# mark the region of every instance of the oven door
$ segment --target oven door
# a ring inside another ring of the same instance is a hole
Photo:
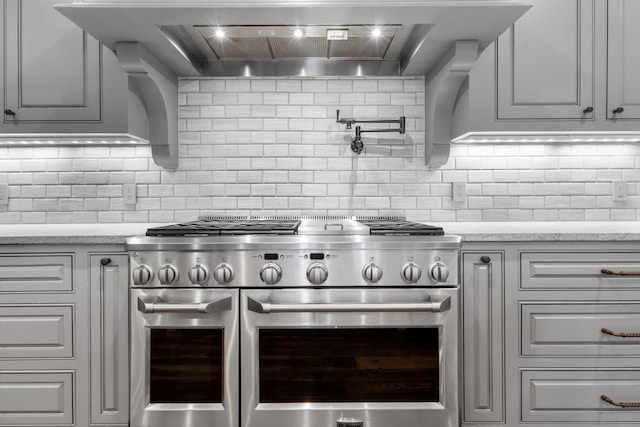
[[[201,427],[238,427],[238,346],[237,342],[238,312],[238,290],[189,289],[131,289],[131,427],[174,427],[178,426]]]
[[[458,289],[370,289],[278,289],[241,291],[242,409],[244,427],[279,427],[286,426],[329,427],[342,425],[372,427],[408,426],[417,427],[458,427]]]

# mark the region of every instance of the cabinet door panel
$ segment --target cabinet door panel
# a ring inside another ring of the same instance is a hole
[[[600,397],[604,393],[615,401],[634,402],[640,401],[640,372],[636,369],[614,370],[525,370],[521,371],[522,405],[522,421],[526,423],[544,423],[553,422],[580,425],[575,423],[595,423],[599,426],[610,426],[614,423],[638,423],[638,413],[636,408],[618,408],[603,401]]]
[[[640,333],[640,304],[635,303],[585,302],[577,303],[573,302],[551,303],[520,302],[521,346],[522,356],[572,356],[576,357],[599,356],[640,356],[640,337],[616,337],[602,332],[603,327],[615,333]]]
[[[502,300],[503,290],[503,254],[499,252],[478,253],[466,252],[463,256],[463,357],[464,369],[463,414],[465,422],[502,422],[504,418],[503,341]],[[481,257],[488,257],[490,262],[481,261]]]
[[[497,77],[498,119],[580,119],[591,118],[584,115],[582,109],[593,105],[593,51],[594,47],[593,0],[536,0],[534,7],[515,23],[497,42]]]
[[[101,121],[101,74],[100,70],[101,58],[101,47],[98,42],[52,8],[60,0],[6,0],[4,4],[5,78],[5,108],[13,110],[16,114],[15,118],[5,116],[6,123],[14,122]]]
[[[123,254],[94,254],[90,256],[91,294],[91,391],[91,422],[99,424],[128,424],[129,387],[128,360],[128,257]]]
[[[0,371],[0,425],[42,425],[73,424],[73,385],[74,381],[72,372],[4,372]]]
[[[73,356],[73,306],[69,305],[61,306],[27,305],[0,307],[0,358],[69,358]]]
[[[632,119],[640,119],[640,83],[637,78],[640,74],[640,54],[638,50],[638,40],[640,40],[640,28],[637,24],[638,16],[640,16],[640,3],[636,0],[608,0],[608,64],[607,85],[608,89],[607,112],[607,118]],[[621,106],[625,111],[614,115],[613,110]]]

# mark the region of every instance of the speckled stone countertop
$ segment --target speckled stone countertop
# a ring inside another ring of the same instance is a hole
[[[530,241],[640,241],[640,221],[609,221],[595,222],[589,221],[567,222],[466,222],[434,223],[442,227],[446,233],[459,235],[463,237],[463,241],[471,242]]]
[[[446,233],[463,236],[463,241],[473,242],[528,241],[640,241],[640,221],[611,221],[609,222],[462,222],[430,223],[443,227]],[[0,244],[124,244],[126,237],[144,234],[148,228],[167,224],[147,223],[102,223],[98,224],[13,224],[0,225]]]
[[[0,225],[0,244],[124,244],[126,237],[144,234],[148,228],[166,224],[132,223],[100,223],[98,224],[32,224]]]

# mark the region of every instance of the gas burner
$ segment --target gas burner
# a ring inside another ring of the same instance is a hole
[[[228,219],[201,220],[185,223],[147,229],[146,236],[207,236],[230,235],[263,234],[291,235],[296,234],[301,220],[282,219],[278,220],[248,219]]]
[[[408,221],[400,218],[393,218],[389,219],[379,218],[357,218],[358,222],[368,227],[371,235],[444,235],[443,228],[430,225]]]

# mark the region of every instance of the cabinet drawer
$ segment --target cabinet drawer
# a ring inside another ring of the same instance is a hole
[[[35,371],[23,372],[12,372],[0,371],[0,425],[36,425],[73,424],[72,400],[73,396],[73,372],[39,372]]]
[[[521,370],[521,382],[522,422],[596,422],[600,423],[629,422],[637,423],[640,418],[640,408],[619,408],[602,400],[601,395],[606,395],[618,402],[640,402],[640,369],[627,369],[623,370]]]
[[[601,270],[606,269],[616,272],[640,272],[640,253],[591,252],[577,253],[551,252],[522,252],[520,262],[521,288],[526,289],[590,289],[613,288],[640,288],[640,276],[620,276],[603,274]]]
[[[73,291],[72,274],[72,255],[49,255],[41,254],[35,255],[25,254],[23,255],[0,255],[0,292],[50,292]]]
[[[73,306],[69,305],[60,306],[32,305],[22,306],[0,306],[0,358],[69,358],[73,356]]]
[[[603,333],[603,328],[615,333],[640,333],[640,303],[575,303],[571,302],[549,303],[521,302],[519,306],[521,319],[521,354],[525,356],[625,356],[640,355],[640,337],[618,337]]]

